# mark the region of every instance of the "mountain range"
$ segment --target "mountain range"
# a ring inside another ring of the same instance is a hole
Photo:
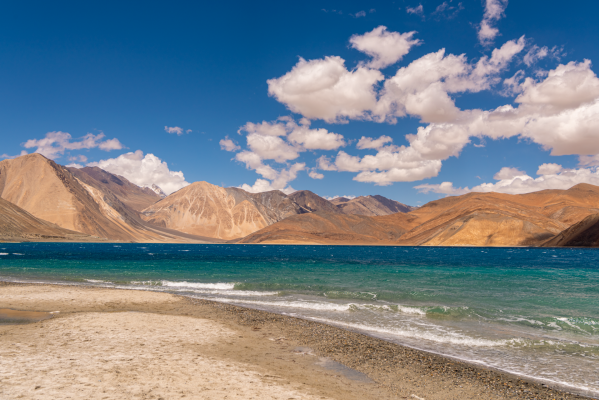
[[[205,182],[195,182],[167,196],[155,185],[140,187],[121,176],[112,174],[97,167],[67,168],[39,154],[31,154],[0,162],[0,241],[107,241],[140,242],[312,244],[442,246],[599,246],[599,187],[581,183],[567,190],[546,190],[527,194],[473,193],[436,200],[417,208],[377,195],[352,198],[340,197],[328,200],[306,190],[298,191],[289,195],[277,190],[260,193],[250,193],[238,188],[224,188]]]

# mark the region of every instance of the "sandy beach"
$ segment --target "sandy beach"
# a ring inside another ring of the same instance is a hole
[[[578,399],[585,398],[509,375],[404,347],[357,333],[305,320],[224,304],[147,291],[105,289],[80,286],[0,284],[0,309],[42,312],[54,312],[41,321],[15,324],[0,324],[0,399],[80,399],[361,399]]]

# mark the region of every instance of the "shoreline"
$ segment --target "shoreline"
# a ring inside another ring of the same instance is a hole
[[[517,375],[468,362],[397,344],[362,333],[320,322],[214,301],[168,294],[177,300],[178,309],[170,309],[166,314],[190,316],[216,322],[234,330],[240,329],[271,337],[268,344],[279,345],[278,341],[300,348],[310,348],[304,353],[339,364],[363,377],[367,377],[376,383],[377,388],[393,398],[415,398],[432,399],[439,398],[474,399],[479,398],[516,399],[578,399],[593,398],[571,392],[578,392],[573,389]],[[136,292],[136,296],[151,297],[157,294],[167,295],[159,292],[95,287],[75,284],[64,285],[0,282],[0,295],[7,287],[30,287],[26,290],[47,290],[55,295],[74,289],[96,298],[109,291],[118,291],[120,295],[128,295],[124,292]],[[90,306],[63,309],[59,315],[43,323],[86,312],[119,312],[119,307]],[[162,314],[166,311],[160,306],[129,306],[120,307],[123,310]],[[0,308],[6,308],[7,299],[1,299]],[[29,310],[28,311],[54,311],[54,310]],[[27,306],[27,302],[21,302],[21,306]],[[282,358],[290,357],[281,353]]]

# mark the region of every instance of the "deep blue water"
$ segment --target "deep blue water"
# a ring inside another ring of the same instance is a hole
[[[22,244],[0,244],[0,278],[7,280],[57,282],[166,291],[280,312],[344,326],[407,345],[488,365],[520,374],[565,384],[599,394],[599,295],[599,250],[589,249],[387,247],[218,245],[136,244],[75,244],[26,243]]]

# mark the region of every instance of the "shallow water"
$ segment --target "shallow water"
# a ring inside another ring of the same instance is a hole
[[[358,330],[402,344],[483,364],[515,373],[548,381],[599,394],[599,295],[599,250],[589,249],[373,247],[134,244],[0,244],[0,278],[5,280],[67,283],[164,291],[236,304],[308,318]]]

